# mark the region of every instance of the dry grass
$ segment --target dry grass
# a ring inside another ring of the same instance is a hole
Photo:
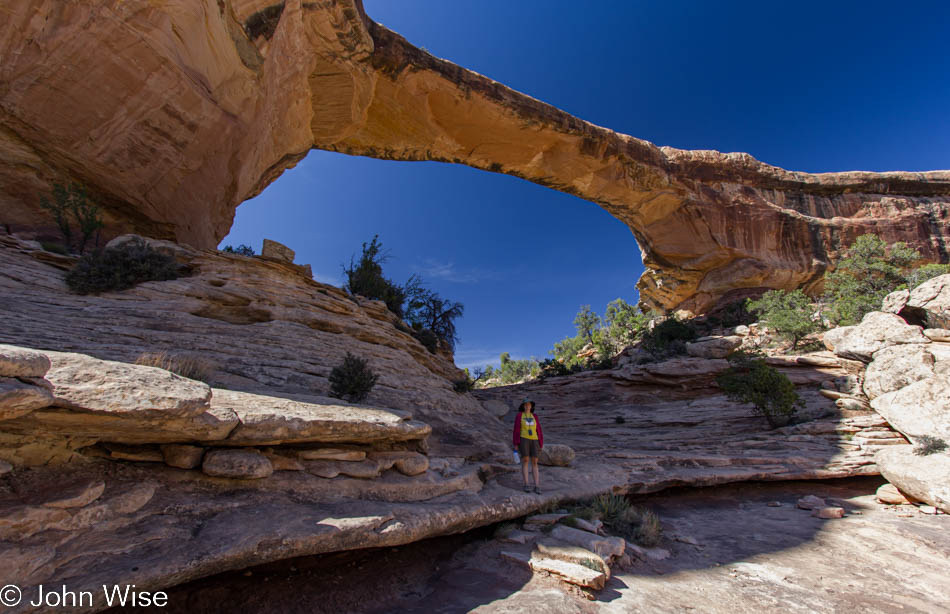
[[[186,378],[208,383],[216,369],[215,364],[204,358],[192,355],[176,355],[164,351],[160,352],[150,352],[141,354],[135,361],[137,365],[157,367],[171,372]]]

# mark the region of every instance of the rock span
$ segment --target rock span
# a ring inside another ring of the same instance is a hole
[[[874,231],[888,241],[906,240],[931,260],[947,260],[950,171],[812,174],[786,171],[741,154],[665,148],[591,124],[420,49],[365,16],[360,0],[317,3],[250,0],[150,3],[143,0],[52,3],[30,0],[7,9],[0,30],[0,222],[17,231],[47,232],[55,226],[38,205],[54,182],[84,181],[104,208],[111,235],[129,231],[210,248],[228,232],[237,205],[256,194],[313,148],[394,160],[440,160],[513,175],[596,202],[630,227],[640,245],[646,270],[638,285],[644,306],[702,312],[720,300],[762,287],[817,289],[822,274],[855,236]]]

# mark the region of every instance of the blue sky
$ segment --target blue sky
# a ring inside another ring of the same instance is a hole
[[[946,44],[950,2],[685,2],[593,2],[465,0],[365,0],[366,13],[418,46],[599,125],[667,146],[749,152],[760,160],[790,169],[816,172],[850,170],[929,170],[950,168],[950,52]],[[643,266],[630,230],[594,204],[510,177],[442,163],[381,161],[316,151],[257,196],[239,207],[231,233],[221,244],[250,244],[259,250],[262,238],[276,239],[296,250],[298,263],[312,263],[317,279],[340,286],[343,263],[377,232],[390,254],[384,273],[400,282],[417,273],[442,296],[465,303],[456,362],[461,366],[485,365],[507,350],[515,357],[545,356],[555,341],[573,333],[572,318],[581,304],[591,304],[599,313],[614,297],[636,302],[634,286]]]

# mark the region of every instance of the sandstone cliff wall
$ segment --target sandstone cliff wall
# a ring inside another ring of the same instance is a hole
[[[764,164],[747,155],[665,148],[591,124],[483,76],[433,56],[366,17],[359,0],[317,3],[246,0],[153,3],[137,0],[120,3],[32,0],[8,7],[0,37],[0,221],[18,231],[48,232],[54,225],[37,205],[54,181],[85,181],[104,208],[111,234],[131,231],[209,248],[228,232],[236,206],[256,194],[313,148],[397,160],[440,160],[513,175],[596,202],[629,226],[638,241],[647,270],[638,285],[645,306],[702,312],[731,292],[764,287],[815,289],[823,272],[854,237],[867,232],[910,243],[931,260],[947,260],[950,172],[799,174]]]

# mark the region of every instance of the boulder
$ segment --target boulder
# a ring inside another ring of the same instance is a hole
[[[597,554],[587,549],[545,538],[538,541],[535,548],[539,554],[547,558],[573,563],[597,570],[604,574],[608,580],[610,576],[610,568],[606,561]]]
[[[922,283],[911,291],[908,301],[901,311],[901,315],[907,319],[918,322],[928,328],[950,328],[950,274],[944,274],[933,278]]]
[[[895,505],[910,504],[912,503],[897,487],[887,482],[878,488],[875,495],[877,501],[884,504]]]
[[[881,311],[886,313],[899,314],[907,303],[910,296],[910,290],[904,289],[890,293],[883,299]]]
[[[730,354],[742,344],[742,337],[737,335],[732,336],[714,337],[706,337],[690,343],[686,343],[686,350],[688,355],[701,358],[724,358]]]
[[[43,377],[50,368],[50,360],[44,353],[34,350],[17,346],[0,344],[0,377]]]
[[[295,457],[290,456],[285,453],[281,453],[273,450],[266,450],[261,453],[271,461],[274,471],[303,471],[305,466]]]
[[[881,395],[871,401],[872,408],[887,420],[891,426],[913,440],[923,435],[930,435],[950,441],[950,379],[938,375],[913,383],[898,390]]]
[[[946,513],[950,513],[950,454],[942,453],[919,456],[914,453],[911,446],[892,446],[881,450],[875,455],[875,461],[883,477],[908,496],[936,507]]]
[[[823,333],[822,338],[822,342],[828,350],[834,352],[836,347],[857,327],[853,326],[844,326],[831,329]]]
[[[32,385],[11,377],[0,377],[0,421],[12,419],[52,405],[54,399],[49,390],[44,387]]]
[[[54,352],[47,352],[52,364],[45,378],[52,384],[56,405],[74,410],[116,415],[131,415],[150,412],[158,412],[170,418],[192,417],[207,411],[211,397],[211,388],[206,384],[179,376],[159,368],[102,360],[81,354]]]
[[[550,537],[572,545],[579,546],[596,553],[605,560],[609,561],[624,554],[625,542],[623,538],[612,536],[604,537],[557,523],[550,532]]]
[[[807,495],[797,501],[797,507],[806,510],[812,510],[822,508],[826,506],[825,500],[814,495]]]
[[[813,509],[812,516],[823,519],[834,519],[843,518],[845,515],[845,510],[841,507],[822,507]]]
[[[568,467],[574,461],[576,454],[572,448],[564,444],[547,444],[541,449],[538,461],[540,465]]]
[[[910,384],[934,376],[934,356],[929,350],[929,344],[909,344],[888,347],[875,352],[872,361],[868,366],[864,377],[863,390],[869,399],[873,399],[884,394],[898,390]]]
[[[341,475],[355,478],[372,479],[380,476],[382,469],[379,462],[368,459],[360,462],[342,461],[302,461],[306,471],[321,478],[332,479]]]
[[[871,361],[874,353],[886,347],[903,344],[920,343],[930,343],[930,340],[923,335],[921,327],[907,324],[900,316],[881,312],[870,312],[864,316],[861,323],[840,337],[834,337],[834,351],[838,356],[861,361],[867,363]]]
[[[200,465],[206,449],[200,446],[180,444],[167,444],[159,446],[165,463],[172,467],[184,469],[192,469]]]
[[[13,466],[9,463],[3,460],[0,460],[0,476],[4,475],[13,471]]]
[[[394,468],[399,472],[408,476],[415,476],[426,472],[429,467],[428,457],[417,452],[409,451],[384,451],[382,452],[372,452],[367,456],[371,460],[378,463],[381,471]]]
[[[212,450],[206,453],[202,465],[202,471],[209,476],[242,479],[259,479],[269,477],[273,472],[273,467],[271,463],[261,452],[250,450],[224,449],[222,450]]]
[[[276,241],[268,239],[263,239],[261,255],[262,257],[288,263],[293,263],[295,256],[295,252],[286,246]]]

